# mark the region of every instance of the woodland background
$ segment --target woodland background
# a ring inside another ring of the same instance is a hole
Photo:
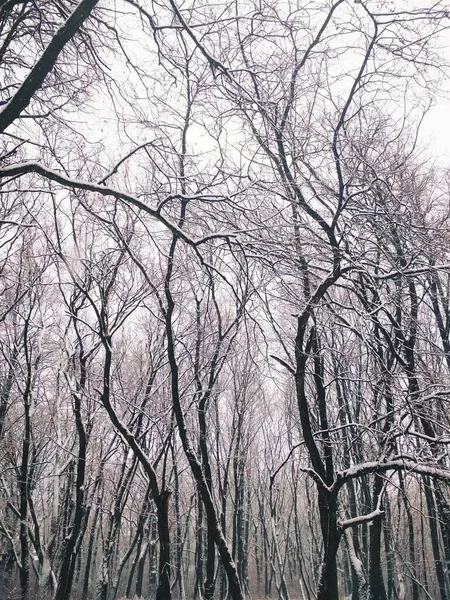
[[[450,7],[446,2],[290,0],[116,0],[1,0],[0,7],[0,596],[5,599],[74,600],[129,598],[278,598],[282,600],[448,600],[450,596],[450,274],[449,171],[423,145],[423,121],[446,84]]]

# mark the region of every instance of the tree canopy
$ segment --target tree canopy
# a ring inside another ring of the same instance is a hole
[[[332,600],[450,599],[450,327],[449,176],[424,146],[423,126],[446,81],[450,7],[444,0],[393,3],[385,0],[226,0],[148,1],[2,0],[0,4],[0,591],[4,598],[52,600],[130,598]]]

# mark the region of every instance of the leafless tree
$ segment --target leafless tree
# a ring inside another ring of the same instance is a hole
[[[420,129],[445,66],[440,51],[448,24],[448,6],[442,1],[414,8],[374,2],[204,2],[78,1],[38,2],[0,1],[1,142],[0,191],[0,344],[3,360],[0,385],[1,547],[7,594],[18,581],[22,597],[68,598],[77,590],[85,600],[94,592],[101,599],[156,593],[157,598],[220,595],[239,600],[259,588],[284,600],[298,596],[336,600],[344,593],[358,599],[449,597],[450,532],[448,383],[449,341],[448,176],[422,159]]]

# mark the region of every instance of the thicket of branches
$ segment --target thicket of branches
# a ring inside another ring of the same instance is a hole
[[[450,222],[448,173],[423,158],[420,128],[446,74],[445,53],[450,7],[443,1],[407,4],[368,0],[264,1],[144,1],[4,0],[0,2],[0,350],[0,594],[2,598],[69,600],[132,598],[278,598],[282,600],[410,600],[450,598]]]

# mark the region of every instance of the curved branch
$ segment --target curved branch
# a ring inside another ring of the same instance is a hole
[[[153,209],[136,197],[128,193],[114,188],[93,183],[83,180],[69,178],[38,163],[29,162],[9,166],[4,168],[0,168],[0,178],[11,177],[18,177],[30,173],[35,173],[64,186],[100,194],[104,196],[110,196],[123,201],[131,205],[148,214],[156,219],[175,235],[186,243],[191,246],[196,247],[197,243],[177,226],[160,214],[157,210]]]
[[[368,474],[375,473],[379,474],[389,471],[407,471],[432,477],[450,483],[450,471],[429,464],[417,463],[412,460],[395,459],[390,461],[382,462],[376,461],[363,463],[356,465],[337,474],[335,482],[333,486],[337,491],[348,481]]]

